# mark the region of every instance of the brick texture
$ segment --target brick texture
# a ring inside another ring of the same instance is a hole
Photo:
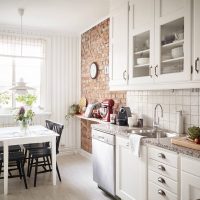
[[[112,98],[115,102],[114,110],[118,110],[120,106],[126,104],[126,92],[109,92],[109,76],[105,74],[104,68],[109,65],[109,18],[89,30],[81,35],[81,95],[87,98],[88,102],[91,103],[98,101],[100,102],[108,98]],[[91,142],[91,133],[90,124],[85,121],[87,120],[82,120],[81,127],[81,146],[85,151],[90,152],[92,147]],[[90,70],[90,66],[93,62],[97,63],[98,69],[98,75],[96,79],[91,79],[89,71]]]

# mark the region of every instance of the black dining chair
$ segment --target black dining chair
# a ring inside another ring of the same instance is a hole
[[[29,175],[30,167],[30,150],[39,149],[47,148],[49,147],[49,143],[47,142],[45,143],[35,143],[25,144],[23,145],[25,150],[25,160],[28,160],[27,172],[27,176]],[[46,128],[49,128],[47,129],[52,130],[53,128],[53,122],[49,120],[45,120]]]
[[[23,177],[25,188],[28,189],[25,173],[24,166],[24,160],[25,156],[23,152],[21,151],[15,151],[11,152],[10,150],[9,155],[9,164],[8,162],[9,171],[8,169],[9,174],[8,178],[11,178],[20,177],[21,180]],[[3,166],[4,155],[2,152],[0,155],[0,177],[3,170],[2,171]],[[15,175],[11,174],[11,170],[15,170],[17,169],[19,173],[19,175]],[[17,167],[18,168],[13,168],[13,167]],[[3,178],[2,176],[1,178]]]
[[[51,148],[45,146],[44,148],[40,149],[32,149],[29,151],[30,155],[30,168],[28,176],[31,176],[31,172],[33,167],[35,167],[34,183],[34,187],[36,187],[37,175],[39,173],[43,173],[52,171],[51,166],[52,162],[51,155]],[[64,127],[64,125],[57,123],[52,122],[52,130],[57,133],[58,133],[59,136],[56,137],[56,154],[60,153],[59,152],[59,146],[61,137]],[[61,178],[57,162],[56,164],[56,168],[59,179],[61,182]],[[40,165],[43,169],[43,171],[38,171],[38,167],[40,167]],[[42,161],[39,161],[39,159],[42,159]],[[47,168],[48,166],[48,170]]]

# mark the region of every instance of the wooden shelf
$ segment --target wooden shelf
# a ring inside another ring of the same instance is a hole
[[[108,123],[110,122],[106,122],[100,119],[94,118],[88,118],[83,115],[79,114],[75,115],[77,118],[82,119],[93,122],[102,123]]]
[[[162,63],[164,63],[177,62],[185,59],[183,58],[185,57],[180,57],[171,59],[165,60],[163,60]]]
[[[135,65],[134,68],[147,67],[149,67],[150,64],[148,62],[147,64]]]
[[[147,49],[145,50],[134,52],[135,55],[146,54],[148,54],[150,50],[151,49]]]
[[[184,40],[177,40],[179,41],[175,41],[171,43],[160,46],[163,48],[171,48],[180,46],[184,44]]]

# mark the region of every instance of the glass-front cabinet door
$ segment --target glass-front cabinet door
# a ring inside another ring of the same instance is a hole
[[[152,72],[153,74],[154,56],[154,0],[134,0],[130,1],[129,24],[129,50],[130,48],[129,55],[129,84],[138,84],[153,83],[153,79]],[[144,5],[149,9],[145,9],[145,13],[140,11],[144,9]]]
[[[190,1],[184,0],[156,0],[155,3],[155,60],[154,73],[155,81],[159,82],[182,81],[190,80],[191,76],[191,25],[190,21],[191,17],[191,5]]]

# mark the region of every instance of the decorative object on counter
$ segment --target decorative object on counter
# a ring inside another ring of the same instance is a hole
[[[116,114],[110,114],[110,123],[112,124],[116,124]]]
[[[82,97],[79,102],[79,113],[84,113],[86,111],[87,103],[87,99],[84,97]]]
[[[128,117],[131,117],[131,111],[129,107],[121,107],[118,114],[118,119],[117,117],[116,123],[120,126],[127,126],[128,124]]]
[[[136,114],[132,114],[132,116],[130,117],[128,117],[128,123],[129,127],[131,127],[136,126],[134,127],[138,126],[138,122],[137,115]]]
[[[178,135],[183,134],[183,120],[182,111],[177,111],[176,116],[176,130],[177,134],[180,134]]]
[[[88,105],[84,114],[85,117],[90,118],[94,116],[91,114],[93,114],[93,110],[96,109],[98,109],[101,105],[101,103],[97,102],[89,104]]]
[[[138,127],[142,128],[143,126],[143,116],[140,114],[138,118]]]
[[[103,121],[108,122],[110,122],[110,114],[114,114],[113,113],[114,100],[112,99],[105,99],[101,104],[100,113]]]
[[[90,66],[90,76],[93,80],[94,79],[97,77],[98,72],[98,68],[96,63],[94,61]]]
[[[68,114],[65,115],[65,119],[67,120],[74,117],[76,114],[79,114],[79,105],[78,104],[74,104],[69,107],[69,111]]]
[[[31,109],[27,109],[27,111],[23,106],[18,109],[20,110],[17,110],[17,114],[15,115],[15,119],[19,124],[21,132],[26,133],[27,133],[28,128],[31,122],[32,121],[35,114],[34,113]]]

